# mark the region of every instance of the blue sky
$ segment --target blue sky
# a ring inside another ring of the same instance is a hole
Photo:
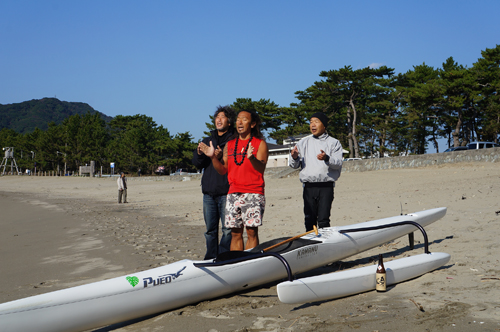
[[[64,101],[83,102],[110,116],[144,114],[153,118],[157,124],[168,128],[171,134],[188,131],[199,140],[216,106],[230,104],[238,98],[268,99],[283,107],[297,101],[293,92],[305,89],[317,81],[322,70],[338,69],[350,64],[355,69],[377,64],[395,68],[395,72],[405,72],[422,63],[438,68],[451,55],[458,63],[470,67],[481,55],[481,51],[500,44],[500,1],[305,1],[113,1],[43,1],[3,0],[0,5],[0,105],[47,97],[55,97]]]

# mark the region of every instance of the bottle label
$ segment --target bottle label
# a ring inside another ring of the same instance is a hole
[[[386,274],[384,273],[376,273],[376,290],[379,291],[386,291]]]

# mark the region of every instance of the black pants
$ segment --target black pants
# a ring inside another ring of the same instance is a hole
[[[305,225],[306,231],[313,230],[313,225],[317,225],[318,228],[330,227],[331,206],[334,199],[334,183],[332,182],[309,183],[305,182],[303,190]]]

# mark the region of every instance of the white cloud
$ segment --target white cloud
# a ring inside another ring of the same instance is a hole
[[[383,65],[382,63],[373,63],[369,65],[369,68],[374,69],[379,67]]]

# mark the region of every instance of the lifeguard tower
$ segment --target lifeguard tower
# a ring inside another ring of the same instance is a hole
[[[10,160],[10,167],[11,169],[10,174],[14,174],[14,165],[16,171],[18,175],[20,175],[16,161],[14,157],[14,147],[5,147],[4,146],[3,151],[5,151],[5,155],[0,166],[0,170],[3,167],[2,175],[5,175],[6,168],[9,160]]]

